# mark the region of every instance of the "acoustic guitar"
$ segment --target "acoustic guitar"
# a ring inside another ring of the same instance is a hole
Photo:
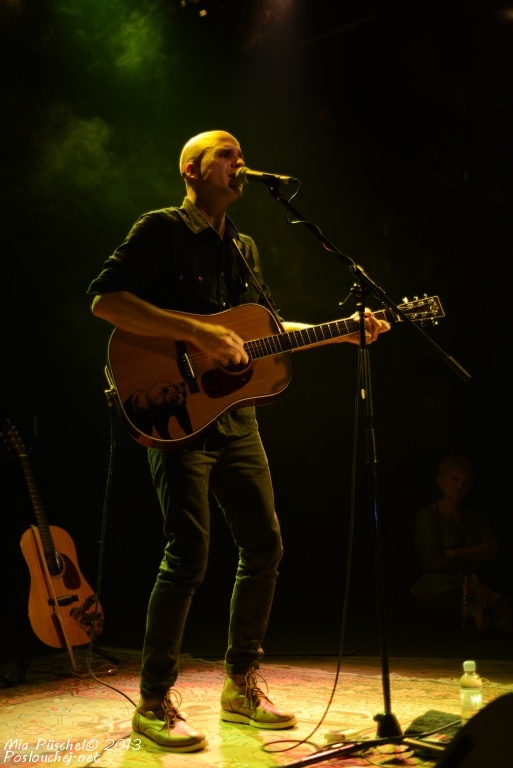
[[[32,525],[21,535],[21,548],[31,576],[28,614],[32,628],[40,640],[47,645],[68,650],[73,661],[71,647],[87,644],[98,636],[102,630],[104,621],[102,610],[95,594],[84,578],[77,563],[76,548],[70,535],[60,527],[48,524],[27,451],[15,427],[8,422],[1,431],[7,446],[15,451],[20,459],[38,524]]]
[[[247,405],[267,404],[279,396],[288,386],[291,375],[289,353],[334,342],[341,337],[358,331],[359,323],[350,317],[296,331],[284,332],[278,322],[265,306],[249,303],[210,316],[181,313],[191,318],[223,325],[237,332],[245,340],[244,347],[249,357],[248,364],[222,366],[191,344],[137,335],[115,327],[110,337],[105,372],[110,388],[107,393],[113,400],[130,435],[143,446],[165,450],[181,447],[199,436],[213,421],[226,411]],[[443,317],[444,312],[437,296],[431,296],[405,303],[398,308],[414,322],[423,322]],[[377,318],[393,322],[403,319],[385,309],[374,312]]]

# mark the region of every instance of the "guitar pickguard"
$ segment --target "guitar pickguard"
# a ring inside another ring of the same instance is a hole
[[[62,563],[63,564],[62,577],[64,585],[67,589],[74,590],[79,589],[81,582],[78,572],[70,558],[65,554],[59,552],[58,556]]]
[[[205,394],[211,398],[219,398],[226,397],[246,386],[253,376],[254,368],[252,365],[241,372],[237,369],[242,366],[233,369],[213,368],[204,373],[201,378],[202,386]]]

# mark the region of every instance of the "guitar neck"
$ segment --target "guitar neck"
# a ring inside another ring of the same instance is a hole
[[[33,471],[27,454],[19,454],[27,485],[34,510],[49,569],[52,575],[59,573],[61,566],[41,499],[37,487]]]
[[[358,332],[359,322],[350,318],[345,318],[298,330],[281,333],[247,342],[243,345],[252,359],[259,359],[286,352],[291,352],[297,349],[305,349],[319,344],[328,342]],[[383,309],[373,312],[374,316],[379,319],[389,319],[390,313]]]

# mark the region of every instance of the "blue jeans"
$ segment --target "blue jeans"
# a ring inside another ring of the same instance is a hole
[[[148,455],[154,483],[164,516],[164,530],[167,541],[156,582],[149,600],[141,675],[141,694],[146,698],[161,698],[176,681],[178,674],[178,662],[185,624],[194,591],[202,583],[207,567],[210,533],[209,493],[214,493],[222,508],[239,554],[235,582],[230,605],[230,616],[225,666],[228,673],[241,674],[258,665],[263,654],[262,645],[272,605],[279,563],[283,555],[281,533],[274,506],[274,496],[268,464],[258,431],[243,437],[214,436],[194,443],[192,447],[168,451],[149,449]]]

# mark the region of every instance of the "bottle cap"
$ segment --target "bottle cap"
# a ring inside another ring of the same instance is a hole
[[[463,669],[465,673],[474,673],[476,670],[476,664],[474,660],[467,660],[463,662]]]

